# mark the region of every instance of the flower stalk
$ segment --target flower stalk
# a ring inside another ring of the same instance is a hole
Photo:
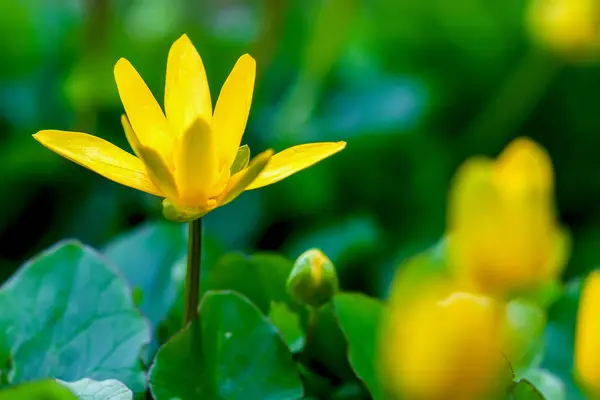
[[[197,310],[200,297],[200,279],[201,269],[202,247],[202,219],[199,218],[189,222],[188,252],[184,299],[183,329],[197,316]]]

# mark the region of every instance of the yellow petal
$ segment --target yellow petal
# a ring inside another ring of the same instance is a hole
[[[220,161],[228,168],[232,165],[238,150],[246,125],[251,105],[254,86],[256,66],[255,60],[249,55],[245,54],[239,58],[232,71],[223,86],[216,104],[213,119],[213,123],[212,127],[218,144],[217,147],[220,154]]]
[[[179,190],[180,201],[181,205],[194,207],[201,205],[219,192],[215,187],[218,182],[223,171],[219,169],[213,136],[210,128],[204,119],[197,119],[183,134],[180,141],[175,160],[176,166],[176,179]]]
[[[246,190],[256,189],[279,181],[297,172],[309,167],[326,158],[340,151],[345,148],[346,144],[344,141],[336,142],[312,143],[295,146],[287,149],[274,155],[267,166],[256,180],[250,184]]]
[[[586,278],[581,295],[577,319],[575,347],[575,369],[579,378],[584,385],[586,390],[590,390],[590,395],[600,396],[600,303],[600,271],[594,271]]]
[[[162,153],[167,162],[170,162],[170,154],[172,146],[172,139],[169,126],[165,117],[160,107],[151,92],[130,62],[122,58],[116,64],[114,70],[115,78],[120,96],[131,125],[138,139],[142,146],[150,147]]]
[[[145,165],[148,176],[155,185],[162,192],[164,197],[171,199],[178,199],[178,190],[173,175],[162,156],[155,150],[149,147],[142,146],[138,148],[140,158]]]
[[[226,188],[218,200],[219,206],[224,205],[230,202],[240,195],[259,175],[265,168],[273,155],[273,150],[268,150],[261,153],[254,158],[252,160],[247,168],[235,174],[228,183]]]
[[[169,122],[173,128],[175,134],[180,135],[197,119],[204,119],[210,123],[212,119],[212,106],[210,93],[204,66],[200,56],[188,37],[184,33],[172,46],[168,56],[165,92],[165,111]]]
[[[43,130],[32,136],[44,146],[66,158],[83,166],[115,182],[155,195],[159,196],[162,194],[148,178],[143,163],[139,159],[114,145],[100,138],[83,133],[51,130]]]
[[[536,192],[541,196],[550,196],[549,191],[553,189],[553,176],[552,163],[550,157],[544,149],[536,143],[530,139],[522,137],[516,139],[510,143],[498,158],[496,170],[496,177],[498,184],[502,186],[506,195],[515,197],[522,196],[526,193]]]
[[[135,154],[140,158],[139,149],[141,145],[131,126],[127,117],[124,113],[121,117],[121,121],[127,140]]]

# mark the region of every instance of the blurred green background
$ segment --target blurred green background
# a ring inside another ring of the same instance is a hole
[[[573,231],[574,247],[567,277],[592,269],[600,259],[600,181],[595,175],[600,168],[600,69],[593,64],[571,64],[536,47],[525,25],[526,0],[327,0],[1,0],[0,9],[0,279],[5,279],[25,260],[60,239],[73,237],[93,246],[100,246],[119,233],[147,220],[161,219],[160,199],[117,185],[46,150],[30,136],[41,128],[90,132],[129,150],[118,118],[123,111],[113,78],[113,65],[121,56],[131,60],[162,105],[167,52],[174,39],[187,32],[204,59],[214,102],[224,80],[239,56],[248,51],[259,64],[254,100],[244,140],[256,154],[269,146],[277,150],[305,142],[347,140],[347,150],[274,186],[251,192],[206,217],[206,231],[214,243],[232,251],[279,250],[293,258],[309,247],[321,247],[339,267],[343,288],[384,296],[392,273],[402,259],[436,243],[444,232],[447,193],[453,172],[467,157],[477,154],[497,155],[512,138],[527,134],[547,148],[555,164],[557,199],[561,220]]]

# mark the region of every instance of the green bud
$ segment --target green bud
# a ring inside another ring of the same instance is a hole
[[[295,263],[287,282],[287,290],[294,300],[302,304],[317,308],[320,307],[332,299],[338,289],[338,280],[336,271],[334,266],[328,257],[321,251],[317,249],[310,249],[299,256]]]

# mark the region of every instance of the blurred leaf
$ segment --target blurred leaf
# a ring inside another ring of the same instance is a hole
[[[337,222],[323,228],[314,230],[303,235],[298,235],[294,241],[289,244],[287,253],[294,257],[299,255],[309,248],[317,246],[320,249],[331,259],[334,264],[338,264],[346,258],[356,257],[358,253],[368,252],[377,247],[381,238],[381,233],[372,218],[368,217],[354,217],[343,221]]]
[[[581,281],[577,280],[568,284],[563,295],[548,311],[548,321],[545,332],[546,352],[542,365],[543,368],[561,379],[565,386],[566,398],[570,400],[583,400],[585,398],[575,381],[572,373],[573,369],[576,317],[579,305],[579,299],[582,286]]]
[[[282,335],[289,348],[292,353],[296,353],[302,350],[304,343],[304,333],[300,323],[299,315],[290,310],[286,304],[281,302],[272,302],[270,310],[269,318]]]
[[[176,293],[176,284],[174,277],[176,263],[185,256],[187,249],[187,238],[185,227],[179,224],[173,224],[166,222],[155,222],[142,225],[117,237],[105,246],[102,253],[119,268],[135,292],[141,293],[141,302],[138,306],[142,312],[150,321],[154,328],[164,319],[175,301]]]
[[[320,308],[318,312],[317,323],[314,339],[307,344],[306,352],[310,361],[310,365],[319,370],[324,370],[330,375],[341,381],[348,382],[355,381],[356,378],[348,359],[348,342],[340,326],[333,307],[331,303],[329,303]]]
[[[86,378],[73,382],[58,381],[63,385],[71,390],[79,400],[133,400],[133,393],[122,383],[116,380],[96,381]]]
[[[24,265],[0,290],[0,338],[0,343],[7,343],[11,346],[12,364],[9,377],[11,384],[50,377],[73,381],[87,377],[98,380],[117,379],[123,382],[136,393],[144,391],[145,379],[139,360],[140,351],[150,338],[149,326],[133,305],[130,292],[124,280],[93,250],[74,242],[65,242],[54,246]]]
[[[365,383],[374,399],[379,400],[385,399],[383,391],[380,387],[376,369],[377,361],[377,348],[379,327],[384,309],[384,304],[380,301],[361,294],[341,293],[334,297],[334,308],[342,329],[349,343],[349,352],[348,356],[351,364],[358,377]]]
[[[326,377],[322,376],[306,367],[301,363],[297,365],[302,379],[305,392],[305,399],[315,398],[320,399],[329,398],[333,389],[333,385]]]
[[[511,300],[506,306],[505,311],[507,326],[506,338],[508,348],[505,354],[515,372],[516,376],[520,378],[524,372],[536,367],[541,363],[544,353],[545,342],[544,341],[544,331],[546,323],[546,316],[544,310],[535,304],[526,300],[520,299]]]
[[[0,400],[78,400],[77,396],[64,386],[53,380],[46,380],[42,381],[30,382],[0,390]]]
[[[210,290],[233,290],[242,294],[254,303],[265,315],[269,314],[270,305],[272,301],[288,303],[293,308],[294,304],[286,292],[286,281],[293,267],[293,262],[277,254],[260,253],[249,257],[235,253],[224,255],[211,269],[207,271],[201,282],[203,292]]]
[[[245,298],[233,292],[211,292],[205,294],[199,309],[199,317],[161,348],[150,371],[150,384],[152,392],[157,400],[168,400],[176,397],[184,399],[207,398],[239,399],[244,400],[251,398],[292,400],[302,397],[303,390],[291,354],[277,331],[252,303]]]
[[[535,386],[528,381],[523,379],[518,382],[514,384],[510,391],[509,398],[511,400],[545,400],[544,396],[539,392]]]
[[[564,384],[556,377],[543,369],[532,369],[525,374],[524,378],[531,382],[543,396],[547,400],[567,400]]]

